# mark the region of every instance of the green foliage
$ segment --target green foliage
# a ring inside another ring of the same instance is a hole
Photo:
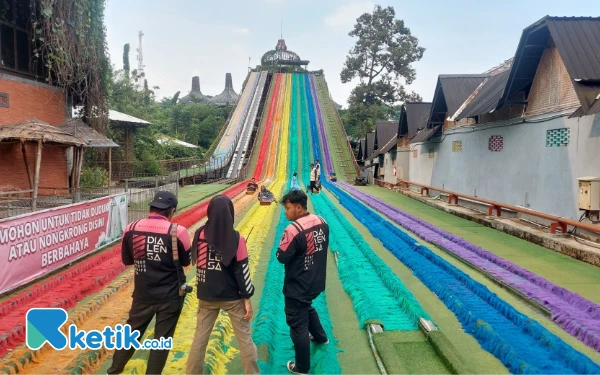
[[[408,93],[404,85],[410,85],[417,76],[412,64],[422,58],[425,49],[418,44],[418,39],[412,35],[409,29],[404,25],[404,21],[395,19],[395,11],[393,7],[383,7],[376,5],[372,14],[366,13],[359,17],[355,26],[349,35],[358,38],[354,47],[349,51],[341,77],[342,82],[346,83],[358,78],[360,82],[352,91],[348,101],[349,107],[342,117],[348,134],[357,138],[363,138],[367,132],[374,130],[375,122],[381,119],[394,119],[398,114],[398,109],[393,105],[399,101],[422,101],[421,97],[414,92]]]
[[[81,172],[80,185],[83,187],[100,187],[108,185],[108,172],[104,168],[98,167],[83,167]]]
[[[134,151],[136,162],[135,168],[136,173],[160,173],[160,165],[159,160],[182,158],[198,158],[203,156],[202,150],[210,147],[230,113],[231,107],[218,108],[208,104],[194,103],[178,103],[179,91],[172,97],[157,101],[154,90],[150,89],[148,81],[134,69],[129,76],[125,71],[112,71],[111,87],[109,93],[109,102],[112,109],[149,121],[152,125],[136,129]],[[199,146],[199,150],[176,145],[161,145],[156,140],[162,135],[181,140]],[[143,90],[137,91],[135,83],[143,79]],[[123,136],[118,129],[112,129],[116,138]]]
[[[33,44],[35,59],[42,59],[48,71],[45,81],[64,88],[72,95],[75,105],[82,105],[84,109],[83,114],[89,124],[101,131],[105,131],[108,112],[106,98],[109,84],[110,68],[106,51],[106,40],[104,22],[105,0],[34,0],[31,5],[31,17],[34,34]]]
[[[383,7],[376,5],[372,14],[366,13],[358,17],[355,27],[348,35],[359,38],[354,46],[349,52],[340,78],[344,84],[356,78],[360,79],[361,84],[352,92],[355,99],[369,105],[383,102],[391,104],[397,101],[406,99],[406,94],[402,80],[406,84],[411,84],[416,77],[416,73],[411,64],[422,59],[425,48],[419,46],[417,38],[413,36],[402,20],[395,19],[395,11],[393,7]]]
[[[124,45],[123,58],[123,69],[128,75],[130,70],[130,66],[129,57],[130,47],[129,43],[128,43]]]

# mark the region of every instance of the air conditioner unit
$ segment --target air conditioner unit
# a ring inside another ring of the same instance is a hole
[[[579,209],[589,211],[600,211],[600,177],[582,177],[578,179],[578,185],[579,189],[578,194]]]

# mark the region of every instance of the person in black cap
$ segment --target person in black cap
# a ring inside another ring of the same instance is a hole
[[[125,230],[122,240],[122,260],[125,265],[135,265],[133,300],[127,323],[132,329],[140,332],[140,340],[152,319],[156,317],[155,333],[154,338],[158,340],[163,337],[167,339],[173,336],[183,305],[184,294],[190,290],[187,286],[183,266],[190,265],[190,239],[185,227],[171,223],[178,204],[177,198],[171,192],[161,191],[156,194],[150,205],[150,212],[147,218],[129,224]],[[170,350],[151,350],[148,360],[146,374],[161,374]],[[120,374],[136,350],[132,348],[115,351],[112,364],[108,370],[107,374]]]

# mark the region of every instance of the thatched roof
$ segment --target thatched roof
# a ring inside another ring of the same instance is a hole
[[[34,118],[14,125],[0,126],[0,142],[12,141],[31,142],[36,142],[40,140],[46,143],[62,144],[72,146],[85,146],[86,142],[58,127],[50,125]]]
[[[109,148],[118,147],[120,146],[102,134],[96,131],[79,119],[72,119],[63,124],[59,125],[59,128],[69,134],[74,135],[84,141],[88,147],[99,148]]]

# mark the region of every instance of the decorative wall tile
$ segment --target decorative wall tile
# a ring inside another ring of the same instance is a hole
[[[452,152],[462,152],[462,141],[453,141],[452,144]]]
[[[501,136],[494,135],[489,138],[489,150],[493,152],[498,152],[502,150],[503,148],[503,137]]]
[[[560,128],[558,129],[547,130],[546,143],[546,147],[564,147],[568,146],[570,138],[570,128]]]

